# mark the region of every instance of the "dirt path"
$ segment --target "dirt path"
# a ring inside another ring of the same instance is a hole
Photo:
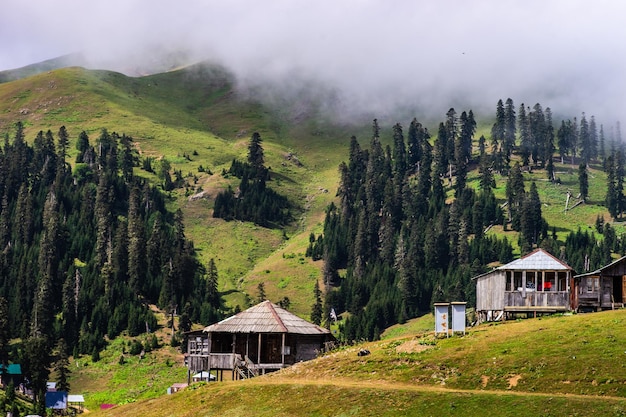
[[[355,381],[350,379],[334,378],[332,380],[287,378],[275,377],[270,378],[261,378],[248,380],[246,383],[267,385],[291,385],[332,386],[344,388],[357,389],[367,388],[372,389],[392,391],[401,391],[447,393],[478,395],[507,395],[523,397],[554,398],[591,399],[609,400],[619,402],[626,402],[626,398],[614,396],[591,395],[564,393],[547,393],[529,392],[513,390],[487,390],[483,389],[477,390],[450,388],[441,386],[409,384],[391,381],[377,381],[373,380],[365,381]]]

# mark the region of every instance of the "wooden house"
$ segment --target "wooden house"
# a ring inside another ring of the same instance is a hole
[[[268,301],[264,301],[246,310],[215,324],[208,326],[201,332],[190,333],[188,340],[187,362],[189,374],[202,371],[220,370],[220,379],[223,379],[223,370],[232,370],[233,379],[250,377],[284,368],[298,362],[312,359],[325,349],[326,344],[334,339],[329,330],[311,323]]]
[[[476,311],[479,317],[479,321],[497,320],[521,313],[529,314],[548,313],[572,310],[571,293],[573,271],[571,267],[542,249],[538,249],[521,258],[496,268],[492,271],[473,278],[476,283]]]
[[[601,268],[591,272],[574,276],[574,290],[572,293],[572,302],[573,308],[579,311],[595,311],[607,309],[622,308],[626,303],[626,257],[623,257]]]

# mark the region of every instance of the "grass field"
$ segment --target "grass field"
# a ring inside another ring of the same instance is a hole
[[[626,416],[626,335],[623,331],[626,320],[626,310],[598,313],[556,316],[483,325],[468,329],[467,335],[448,338],[435,338],[431,329],[424,329],[433,319],[427,316],[405,325],[406,331],[397,330],[380,341],[344,347],[315,360],[298,364],[283,371],[246,381],[196,384],[177,394],[121,406],[95,415],[114,416],[207,416],[211,415],[290,416],[402,415],[527,416],[545,415],[564,416],[602,415]],[[372,352],[367,356],[356,356],[362,347]]]

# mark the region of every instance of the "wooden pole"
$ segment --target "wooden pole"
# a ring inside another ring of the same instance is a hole
[[[284,367],[285,361],[285,338],[286,334],[284,332],[282,335],[282,341],[281,356],[282,364]]]

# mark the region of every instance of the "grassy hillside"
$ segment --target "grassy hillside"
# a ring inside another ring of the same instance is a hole
[[[279,416],[298,415],[325,416],[362,415],[368,416],[391,415],[436,415],[571,416],[595,414],[617,416],[626,414],[626,366],[623,361],[626,336],[622,330],[626,321],[626,310],[550,317],[483,325],[469,329],[465,336],[446,339],[432,337],[432,330],[413,332],[379,341],[341,349],[311,362],[302,363],[280,372],[242,382],[229,382],[195,385],[175,395],[125,405],[93,415],[114,416],[198,416],[221,415]],[[360,348],[368,348],[372,355],[360,357],[356,354]],[[422,318],[419,323],[408,324],[417,329],[433,318]]]
[[[298,98],[274,103],[276,107],[268,108],[248,95],[244,98],[237,89],[230,74],[222,68],[206,64],[160,74],[136,78],[109,71],[91,71],[76,67],[47,71],[0,85],[0,135],[12,137],[14,123],[19,119],[25,124],[27,139],[32,141],[37,131],[50,129],[56,133],[61,125],[67,126],[72,143],[84,129],[95,142],[102,127],[132,136],[141,156],[165,157],[187,177],[188,189],[171,191],[169,202],[172,208],[181,208],[185,214],[186,234],[194,241],[203,264],[215,258],[220,276],[220,288],[230,306],[245,305],[247,295],[254,297],[259,282],[264,282],[267,296],[275,302],[287,295],[292,302],[291,310],[304,317],[308,316],[313,302],[313,284],[320,275],[320,265],[304,257],[309,234],[321,232],[325,206],[335,197],[338,181],[338,164],[348,158],[349,137],[355,134],[364,148],[369,144],[370,120],[364,120],[353,126],[340,126],[323,117],[314,100]],[[294,224],[284,230],[267,229],[236,221],[230,222],[212,218],[213,197],[235,179],[219,175],[234,158],[245,158],[249,138],[255,130],[261,133],[267,162],[275,179],[270,185],[289,197],[297,207]],[[589,180],[590,200],[585,204],[564,212],[566,192],[578,195],[577,167],[557,164],[556,168],[561,184],[548,183],[542,170],[524,174],[527,181],[536,180],[543,205],[544,216],[562,240],[573,229],[590,227],[599,214],[610,221],[608,213],[601,205],[606,187],[604,173],[597,167],[592,167]],[[506,177],[497,177],[496,196],[504,203]],[[381,122],[383,142],[390,143],[392,121]],[[507,236],[516,245],[516,233],[496,227],[489,232]],[[489,136],[490,122],[479,118],[478,138],[481,134]],[[475,170],[468,176],[468,184],[477,186],[479,173]],[[200,166],[211,171],[212,175],[197,170]],[[141,172],[145,176],[156,181],[155,176]],[[618,235],[625,229],[618,224]],[[430,130],[436,132],[434,121]]]
[[[337,166],[347,153],[348,134],[319,122],[315,114],[300,114],[298,123],[251,100],[242,99],[233,88],[230,75],[219,67],[199,65],[178,71],[140,78],[133,78],[107,71],[90,71],[77,67],[51,71],[0,85],[0,134],[12,137],[14,123],[19,119],[25,124],[27,140],[32,140],[37,131],[50,129],[56,133],[61,125],[67,126],[72,143],[83,129],[94,142],[103,127],[132,136],[142,156],[165,157],[188,178],[190,191],[178,190],[171,193],[170,206],[183,209],[186,221],[186,233],[195,243],[202,261],[206,264],[210,258],[215,258],[221,280],[220,287],[230,305],[245,304],[244,292],[254,295],[256,286],[263,280],[268,297],[276,301],[286,295],[292,300],[292,310],[307,317],[313,300],[313,286],[320,267],[303,256],[311,229],[319,231],[324,209],[334,195],[337,182]],[[223,178],[219,173],[229,167],[233,158],[246,158],[248,140],[254,131],[261,132],[266,159],[275,179],[270,185],[289,197],[296,207],[294,224],[285,231],[266,229],[239,222],[227,222],[212,218],[212,198],[233,179]],[[209,169],[213,175],[197,171],[200,166]],[[190,194],[203,193],[202,198],[190,199]]]

